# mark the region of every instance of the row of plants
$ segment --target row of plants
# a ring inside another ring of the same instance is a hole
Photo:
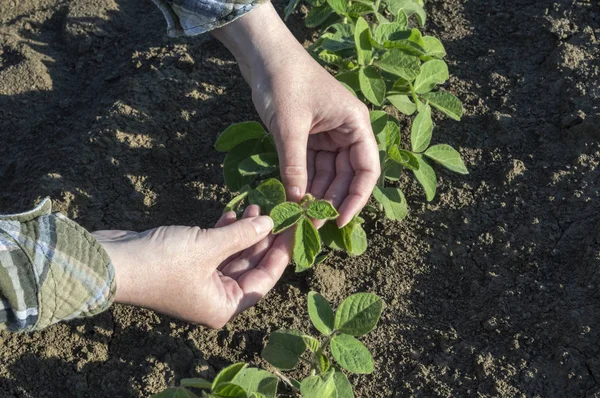
[[[434,163],[458,174],[468,173],[460,154],[448,144],[432,143],[434,109],[440,115],[459,121],[463,114],[462,104],[454,95],[440,88],[450,77],[444,58],[447,52],[436,37],[423,35],[418,28],[424,26],[427,17],[421,0],[306,0],[309,10],[305,17],[306,27],[319,27],[319,37],[309,50],[349,91],[369,106],[372,126],[379,148],[382,175],[373,192],[373,202],[363,210],[371,217],[402,221],[408,213],[406,198],[398,184],[404,172],[411,173],[422,187],[427,201],[433,200],[436,194],[437,180]],[[292,396],[299,394],[305,398],[354,398],[353,387],[345,373],[368,374],[374,371],[374,360],[368,349],[357,337],[364,336],[376,327],[385,304],[372,293],[360,293],[347,297],[335,312],[324,297],[315,292],[308,293],[308,313],[314,327],[320,334],[319,338],[298,330],[283,329],[272,333],[261,356],[276,369],[273,373],[240,363],[225,368],[211,381],[200,379],[182,379],[179,387],[170,388],[154,397],[193,397],[274,398],[281,382]],[[230,191],[237,193],[224,210],[242,212],[247,204],[259,205],[263,214],[269,214],[274,222],[273,234],[294,229],[293,258],[297,272],[305,271],[324,260],[323,245],[355,257],[367,251],[367,237],[363,228],[364,218],[359,215],[341,229],[334,223],[339,214],[330,202],[307,195],[298,203],[286,201],[285,189],[279,178],[279,161],[273,137],[258,122],[250,121],[232,125],[219,136],[214,148],[226,153],[223,168],[225,182]],[[408,118],[410,139],[403,140],[399,120],[394,116],[399,113]],[[281,372],[294,369],[305,371],[306,377],[301,380],[292,379]],[[285,10],[286,18],[299,6],[300,0],[291,0]],[[326,221],[318,231],[313,224],[313,219]]]
[[[344,300],[335,312],[325,298],[316,292],[310,292],[308,296],[308,313],[313,326],[319,333],[319,337],[294,329],[283,329],[270,334],[267,345],[262,352],[262,357],[277,369],[276,374],[241,363],[234,364],[224,369],[211,381],[200,378],[181,379],[179,387],[170,388],[154,396],[154,398],[193,398],[198,396],[216,398],[276,398],[280,379],[291,394],[300,394],[305,398],[354,398],[353,387],[344,371],[356,374],[371,374],[374,370],[374,360],[369,350],[357,337],[364,336],[376,327],[384,307],[384,303],[378,296],[368,293],[357,293]],[[288,371],[297,369],[304,370],[307,376],[300,380],[285,376],[281,371]]]

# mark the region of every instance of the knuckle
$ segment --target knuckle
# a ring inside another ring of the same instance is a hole
[[[306,169],[304,167],[293,165],[285,165],[280,168],[280,172],[282,176],[289,177],[287,178],[303,177]]]

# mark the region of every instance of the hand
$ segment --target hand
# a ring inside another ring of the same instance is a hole
[[[252,205],[247,208],[242,220],[237,221],[234,212],[225,213],[213,229],[175,226],[161,227],[139,233],[128,231],[100,231],[92,233],[108,253],[115,267],[117,288],[115,301],[147,308],[194,323],[198,323],[213,328],[220,328],[234,316],[258,302],[277,282],[290,260],[288,249],[290,237],[269,235],[274,223],[268,216],[259,216],[259,206]]]
[[[243,75],[251,87],[255,106],[263,122],[274,136],[280,159],[280,172],[289,200],[299,200],[305,192],[311,192],[316,198],[331,200],[340,213],[337,223],[341,227],[351,220],[367,202],[380,174],[378,149],[370,123],[368,109],[315,61],[296,40],[283,23],[270,3],[266,3],[238,20],[215,31],[214,35],[226,45],[236,57]]]

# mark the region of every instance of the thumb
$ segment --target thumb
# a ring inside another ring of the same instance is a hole
[[[223,259],[227,258],[232,255],[242,251],[256,244],[269,235],[274,225],[272,219],[268,216],[260,216],[252,218],[246,218],[232,223],[226,226],[209,230],[209,238],[215,245],[220,247],[221,253]]]
[[[297,129],[284,128],[280,130],[280,134],[274,135],[278,151],[281,178],[286,190],[287,201],[299,201],[306,191],[307,183],[307,154],[308,130],[304,131]]]

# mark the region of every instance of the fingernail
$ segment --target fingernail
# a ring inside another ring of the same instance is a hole
[[[273,220],[268,216],[259,216],[251,220],[251,222],[253,225],[258,235],[261,235],[268,232],[272,230],[274,225]]]
[[[299,199],[300,197],[300,188],[296,186],[290,186],[288,189],[288,196],[291,198],[295,199]]]

